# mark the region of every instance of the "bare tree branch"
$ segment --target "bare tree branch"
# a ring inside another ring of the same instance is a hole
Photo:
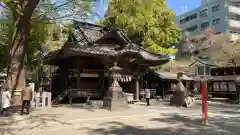
[[[208,31],[204,33],[196,36],[190,37],[189,36],[188,41],[186,41],[181,44],[183,47],[184,52],[186,52],[192,57],[198,56],[205,55],[209,56],[216,64],[225,65],[231,64],[232,65],[236,65],[239,63],[240,63],[240,53],[239,54],[240,47],[240,43],[236,42],[231,42],[228,40],[228,36],[224,34],[221,34],[215,33],[211,31]]]
[[[2,4],[4,3],[0,3],[0,6],[8,10],[10,9],[4,5]]]

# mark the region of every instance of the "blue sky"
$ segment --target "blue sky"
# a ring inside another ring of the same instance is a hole
[[[200,0],[166,0],[167,4],[169,8],[173,9],[173,10],[176,14],[177,15],[181,14],[185,12],[193,9],[200,6]],[[88,19],[88,21],[94,23],[97,19],[105,17],[104,16],[104,14],[107,8],[108,4],[108,1],[110,0],[95,0],[95,5],[93,11],[97,13],[98,15],[93,16]],[[52,2],[57,2],[62,0],[52,0]],[[1,11],[1,7],[0,9]]]
[[[200,6],[200,0],[166,0],[168,7],[172,9],[176,14],[177,15],[181,14],[185,12],[193,9]],[[104,14],[105,11],[108,5],[108,0],[96,0],[96,6],[95,4],[94,12],[97,12],[99,16],[94,16],[88,19],[90,20],[87,21],[92,22],[96,22],[94,21],[100,18],[103,18]]]
[[[88,22],[94,23],[95,21],[104,17],[104,14],[107,9],[108,5],[108,1],[110,0],[95,0],[93,11],[93,12],[97,14],[95,15],[94,15],[88,19]]]
[[[182,13],[193,9],[200,6],[200,2],[202,1],[199,0],[166,0],[167,2],[168,7],[172,9],[173,9],[173,10],[176,14],[177,15],[182,14]]]

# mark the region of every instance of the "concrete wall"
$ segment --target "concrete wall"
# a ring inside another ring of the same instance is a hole
[[[189,36],[197,35],[201,33],[206,29],[204,29],[201,28],[201,23],[208,22],[209,22],[209,28],[213,28],[214,29],[218,32],[223,32],[223,33],[227,32],[228,26],[228,15],[227,17],[228,6],[225,0],[216,0],[214,1],[209,3],[201,6],[200,7],[190,11],[175,18],[175,23],[184,31],[188,28],[192,26],[197,25],[198,27],[195,31],[191,32],[189,32]],[[193,14],[196,13],[197,13],[197,18],[189,21],[182,24],[181,25],[180,20],[184,19],[184,18]],[[205,9],[208,9],[208,15],[204,17],[200,17],[200,12]],[[220,6],[220,10],[213,12],[212,11],[212,7],[216,6],[218,5]],[[219,24],[213,25],[213,20],[220,18],[220,22]]]

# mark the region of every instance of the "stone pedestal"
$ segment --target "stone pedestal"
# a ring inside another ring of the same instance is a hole
[[[116,80],[114,80],[111,86],[107,92],[106,95],[103,100],[103,108],[111,111],[122,110],[128,109],[129,107],[128,108],[127,98],[122,91],[122,89]]]
[[[110,97],[104,97],[103,104],[103,108],[108,110],[111,111],[125,110],[129,108],[127,101],[122,99],[117,100]]]
[[[51,92],[42,92],[41,101],[42,99],[42,107],[51,107]]]
[[[170,104],[176,106],[182,106],[184,104],[185,100],[185,94],[186,96],[185,91],[175,91],[174,94],[170,100]]]

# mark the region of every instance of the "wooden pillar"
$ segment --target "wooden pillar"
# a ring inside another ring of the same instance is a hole
[[[70,88],[69,91],[69,104],[72,105],[72,99],[71,92],[72,92]]]
[[[80,89],[80,82],[82,70],[80,68],[79,70],[77,80],[77,89]]]
[[[72,87],[71,89],[72,80],[73,76],[74,78],[73,69],[71,69],[71,73],[70,84],[69,82],[68,86],[69,84],[68,91],[69,96],[68,94],[69,98],[69,104],[72,105],[72,95],[71,97],[72,89],[71,91]]]
[[[104,70],[99,73],[99,77],[101,82],[101,92],[104,92]]]
[[[162,94],[162,98],[164,101],[164,87],[165,89],[164,84],[165,84],[163,80],[162,80],[161,84]]]
[[[144,81],[143,83],[144,79],[143,81],[143,75],[141,75],[140,78],[140,90],[144,88],[143,85]]]

